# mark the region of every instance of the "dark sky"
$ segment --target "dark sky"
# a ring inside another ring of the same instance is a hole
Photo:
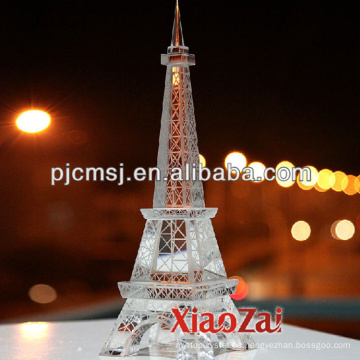
[[[191,68],[200,151],[206,156],[210,167],[217,166],[229,150],[242,150],[251,161],[258,160],[272,167],[282,160],[289,160],[300,166],[308,164],[359,175],[360,135],[359,109],[360,23],[355,1],[328,2],[228,1],[181,0],[180,4],[185,42],[196,56],[197,66]],[[17,112],[31,105],[49,110],[53,116],[53,129],[50,142],[45,133],[38,135],[38,142],[43,142],[49,158],[56,156],[70,162],[74,152],[85,158],[90,151],[96,152],[102,165],[127,162],[133,165],[155,165],[160,121],[165,69],[160,63],[160,56],[170,43],[174,4],[173,0],[99,2],[49,1],[43,4],[12,2],[3,3],[0,15],[0,71],[1,87],[0,110],[2,148],[28,146],[29,143],[13,145],[16,132],[11,125]],[[90,139],[86,144],[70,149],[64,142],[65,134],[74,128],[88,133]]]

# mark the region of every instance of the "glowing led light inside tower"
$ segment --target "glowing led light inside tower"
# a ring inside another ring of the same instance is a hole
[[[180,84],[180,80],[179,67],[173,67],[173,69],[172,82],[174,86],[178,86]]]
[[[292,226],[291,233],[294,239],[299,241],[303,241],[307,240],[310,236],[311,232],[311,228],[309,224],[307,222],[303,221],[298,221]]]
[[[276,180],[279,185],[283,187],[288,187],[292,186],[295,182],[292,178],[292,170],[294,166],[291,162],[287,161],[282,161],[277,165],[276,170]],[[286,180],[284,179],[289,178]]]
[[[247,161],[246,157],[241,153],[239,152],[233,152],[229,154],[228,154],[224,161],[226,169],[228,169],[228,166],[231,165],[231,167],[237,167],[241,172],[243,168],[246,167]]]
[[[30,110],[23,113],[17,118],[16,123],[17,127],[24,132],[33,133],[39,132],[45,130],[49,125],[51,121],[50,115],[43,111],[39,110]]]

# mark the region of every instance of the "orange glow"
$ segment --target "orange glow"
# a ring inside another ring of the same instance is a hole
[[[29,133],[36,133],[45,130],[49,125],[51,121],[50,115],[44,111],[38,110],[30,110],[23,113],[17,118],[16,123],[17,127],[22,131]]]
[[[315,186],[307,186],[302,183],[299,179],[299,175],[297,178],[297,183],[299,187],[303,190],[310,190]]]
[[[319,175],[317,183],[318,187],[319,187],[324,190],[328,190],[334,185],[335,181],[335,177],[331,176],[333,175],[333,172],[331,170],[327,169],[324,169],[319,172]]]
[[[287,180],[280,180],[277,175],[276,178],[276,180],[279,185],[286,188],[291,186],[296,182],[291,179],[291,178]],[[276,168],[276,175],[280,168],[286,168],[291,170],[294,166],[291,162],[287,161],[283,161],[279,163]],[[280,171],[283,173],[284,173],[284,177],[285,175],[285,170]]]
[[[225,164],[226,169],[228,169],[228,164],[231,164],[231,167],[237,167],[241,172],[243,168],[246,167],[247,161],[246,157],[241,153],[239,152],[232,152],[227,155],[224,162]]]
[[[230,277],[230,279],[237,279],[239,280],[234,294],[230,295],[231,298],[235,300],[240,300],[245,299],[248,294],[248,290],[249,292],[248,286],[244,280],[241,277],[237,276],[232,276],[234,277]]]
[[[340,171],[337,171],[333,173],[331,178],[331,182],[333,182],[332,189],[335,191],[340,192],[344,190],[348,184],[348,180],[346,174]]]
[[[315,189],[319,192],[325,192],[329,190],[330,189],[325,189],[321,188],[317,183],[314,185],[314,189]]]
[[[178,86],[180,84],[180,80],[179,67],[173,67],[173,71],[172,82],[174,86]]]
[[[44,284],[38,284],[31,287],[28,294],[31,300],[38,303],[43,304],[47,304],[52,302],[56,300],[57,296],[56,290],[52,287],[48,285]]]
[[[45,337],[48,335],[49,325],[48,323],[44,322],[28,322],[20,324],[20,332],[23,338],[25,338],[30,340],[35,339],[40,339]]]
[[[298,221],[292,225],[291,233],[294,239],[298,241],[304,241],[308,239],[310,237],[311,231],[310,225],[307,222],[303,221]]]
[[[308,179],[308,174],[304,172],[303,175],[303,179],[304,180],[300,181],[300,173],[297,177],[297,183],[300,188],[304,190],[308,190],[312,189],[315,185],[318,179],[319,174],[316,168],[312,166],[307,165],[306,167],[310,168],[311,176],[310,175],[310,180],[306,180]]]
[[[264,181],[264,172],[266,168],[265,165],[260,162],[253,162],[248,166],[252,168],[254,172],[254,176],[256,180],[253,182],[258,183]],[[259,181],[258,178],[261,178]]]
[[[360,192],[360,176],[358,176],[355,180],[354,185],[355,189],[359,194]]]
[[[199,155],[199,161],[202,166],[202,167],[206,167],[206,160],[204,156],[200,154]]]
[[[340,240],[337,236],[335,230],[336,227],[340,220],[338,220],[334,222],[331,226],[330,232],[331,232],[332,237],[338,240]]]
[[[351,195],[355,195],[357,192],[355,183],[357,179],[356,177],[352,175],[348,175],[347,178],[348,183],[347,184],[343,189],[344,193],[351,196]]]

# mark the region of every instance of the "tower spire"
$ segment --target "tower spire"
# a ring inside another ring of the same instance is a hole
[[[182,31],[182,27],[180,17],[180,12],[178,0],[176,0],[175,13],[173,28],[171,46],[174,47],[184,46],[184,41]]]
[[[167,66],[160,137],[157,166],[160,171],[160,180],[155,182],[155,191],[153,204],[155,208],[174,207],[180,208],[189,207],[205,208],[202,182],[196,178],[181,180],[171,178],[172,169],[181,169],[182,174],[186,174],[187,169],[195,169],[196,174],[199,167],[199,153],[196,130],[189,66],[195,65],[195,56],[189,53],[189,48],[184,45],[181,27],[180,16],[178,1],[176,2],[172,41],[166,54],[162,54],[161,63]]]

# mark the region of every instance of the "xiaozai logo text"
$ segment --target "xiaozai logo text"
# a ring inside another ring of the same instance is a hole
[[[222,313],[216,321],[214,314],[209,312],[199,313],[195,307],[190,314],[187,308],[182,314],[179,309],[176,308],[171,310],[176,318],[176,322],[170,332],[174,332],[178,328],[187,333],[193,333],[200,332],[205,333],[209,332],[214,333],[222,332],[224,333],[239,332],[250,333],[248,332],[269,333],[281,332],[282,312],[281,308],[276,308],[275,321],[272,321],[272,315],[268,312],[261,312],[257,313],[257,309],[251,308],[238,309],[240,313],[246,313],[246,315],[239,324],[236,317],[233,313]]]

